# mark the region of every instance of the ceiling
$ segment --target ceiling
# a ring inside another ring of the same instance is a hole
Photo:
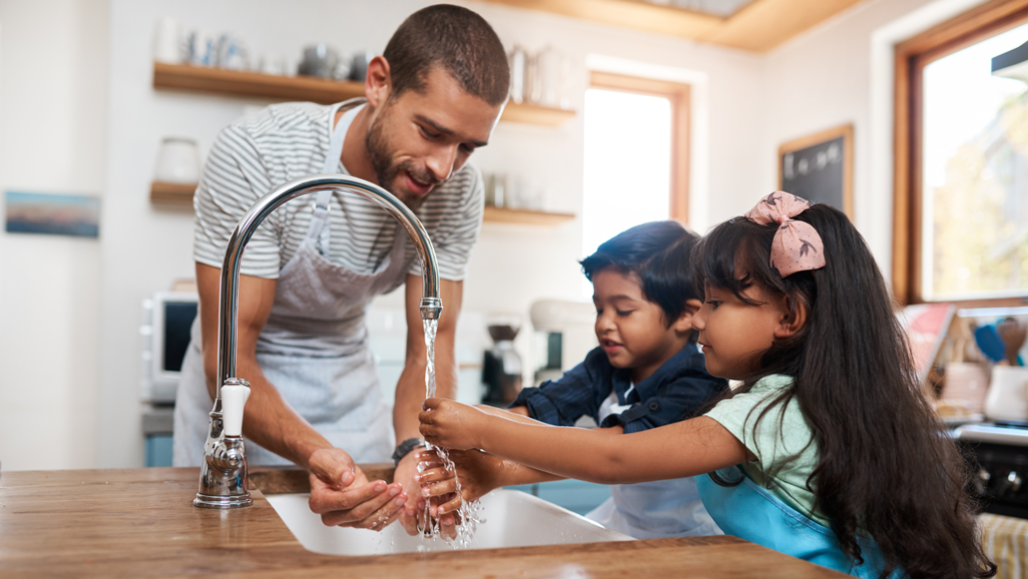
[[[542,11],[651,32],[676,36],[707,43],[756,52],[767,52],[797,34],[864,0],[486,0],[495,3]]]
[[[753,2],[755,0],[634,0],[636,1],[659,6],[669,6],[694,12],[706,14],[724,18],[732,15],[744,6]]]

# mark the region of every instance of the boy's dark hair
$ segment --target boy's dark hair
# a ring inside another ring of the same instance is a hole
[[[779,224],[760,225],[741,216],[717,226],[697,244],[693,258],[699,283],[732,291],[740,300],[757,305],[742,292],[756,285],[771,297],[787,296],[791,315],[801,306],[807,310],[806,324],[794,337],[778,340],[761,356],[759,372],[746,378],[735,394],[749,391],[758,380],[773,373],[792,376],[795,383],[758,414],[757,421],[766,418],[770,409],[796,398],[817,442],[819,460],[806,485],[815,494],[815,509],[827,517],[843,551],[858,565],[866,558],[857,540],[862,530],[868,532],[882,553],[882,579],[898,568],[905,577],[992,577],[997,568],[984,554],[976,532],[975,503],[967,493],[970,472],[921,391],[905,336],[893,310],[893,303],[879,269],[863,238],[844,213],[825,204],[815,204],[794,218],[811,224],[823,240],[826,265],[819,270],[797,272],[783,279],[770,264],[771,245]],[[713,475],[719,484],[731,484]]]
[[[693,268],[690,263],[690,254],[699,237],[676,221],[668,220],[646,223],[630,228],[600,245],[596,252],[581,261],[583,272],[591,282],[595,272],[612,267],[624,274],[633,273],[640,279],[643,295],[647,300],[661,306],[668,326],[679,318],[685,310],[686,301],[690,299],[700,299],[695,287]]]
[[[464,91],[495,106],[504,102],[508,95],[510,76],[506,53],[502,44],[490,25],[476,13],[463,7],[441,4],[427,7],[412,14],[397,28],[382,54],[389,64],[392,85],[390,99],[396,98],[409,89],[421,93],[425,87],[425,77],[433,67],[440,66],[458,82]]]

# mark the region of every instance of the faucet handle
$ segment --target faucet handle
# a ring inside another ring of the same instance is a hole
[[[235,378],[227,378],[222,386],[221,391],[224,432],[225,437],[239,437],[242,433],[243,412],[245,404],[250,394],[250,385],[246,380]]]

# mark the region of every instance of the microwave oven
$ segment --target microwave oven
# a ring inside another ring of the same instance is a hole
[[[143,323],[140,330],[142,337],[142,400],[157,404],[174,404],[183,361],[191,339],[191,328],[198,311],[198,297],[196,293],[180,292],[158,292],[143,302]]]

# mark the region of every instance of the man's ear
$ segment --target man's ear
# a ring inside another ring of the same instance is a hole
[[[697,299],[690,299],[685,302],[685,308],[673,325],[676,331],[683,333],[692,330],[692,317],[698,312],[702,306],[702,302]]]
[[[382,106],[388,99],[391,92],[391,74],[390,67],[387,60],[381,56],[375,56],[368,64],[365,82],[365,95],[370,106],[376,109]]]
[[[782,302],[782,317],[774,332],[774,338],[779,339],[793,337],[797,333],[805,326],[808,316],[808,310],[806,304],[801,300],[795,300],[791,297],[785,296]]]

